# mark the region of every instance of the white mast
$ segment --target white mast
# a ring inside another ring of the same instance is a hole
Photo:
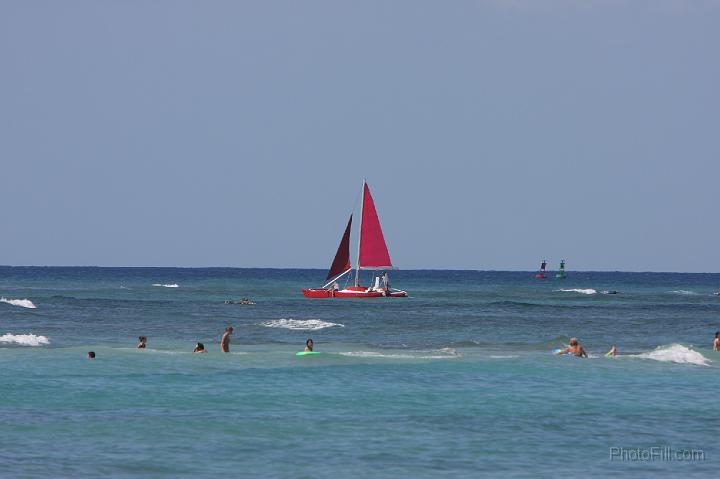
[[[356,268],[355,282],[355,286],[359,286],[360,257],[360,248],[362,232],[363,218],[364,197],[364,193],[366,181],[364,178],[361,192],[360,215],[358,234],[358,242]]]

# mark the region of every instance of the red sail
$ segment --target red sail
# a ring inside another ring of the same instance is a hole
[[[350,269],[351,268],[350,257],[350,247],[349,249],[352,218],[352,214],[351,214],[336,254],[326,279],[330,279]]]
[[[392,265],[382,231],[374,202],[366,182],[364,188],[364,198],[362,208],[362,218],[359,261],[359,268],[377,269],[392,268]]]

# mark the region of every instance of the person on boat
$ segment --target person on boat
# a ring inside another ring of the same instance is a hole
[[[146,336],[139,336],[138,341],[139,339],[139,342],[137,346],[137,348],[141,349],[145,349],[146,348],[147,338]]]
[[[227,327],[221,339],[221,344],[220,342],[221,350],[221,351],[227,353],[229,352],[230,336],[231,336],[233,332],[233,328],[231,327]]]
[[[196,346],[193,351],[193,353],[205,353],[207,352],[205,348],[203,343],[197,341]]]
[[[390,289],[390,287],[389,276],[387,272],[383,272],[382,278],[383,288],[387,291],[391,290]]]
[[[331,286],[331,290],[333,291],[337,291],[339,290],[339,286],[337,282],[335,281],[334,281]]]
[[[556,353],[558,355],[569,353],[577,357],[587,357],[587,353],[579,342],[577,338],[570,338],[569,346],[561,350]]]
[[[713,347],[714,351],[720,351],[720,331],[716,332],[714,341],[713,343]]]
[[[313,350],[314,344],[313,340],[309,338],[308,340],[307,338],[306,344],[304,350],[306,352],[312,352]]]
[[[614,357],[618,354],[617,353],[616,345],[612,345],[610,350],[604,355],[607,357]]]

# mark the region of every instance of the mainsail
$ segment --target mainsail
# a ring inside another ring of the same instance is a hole
[[[359,244],[358,269],[388,269],[393,268],[390,258],[377,213],[368,185],[364,183],[361,224]]]
[[[326,279],[330,280],[332,278],[351,269],[350,254],[350,239],[352,219],[352,214],[351,214],[334,259],[329,271]]]

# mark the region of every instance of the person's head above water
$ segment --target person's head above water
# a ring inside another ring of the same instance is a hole
[[[91,351],[87,353],[87,358],[90,359],[94,359],[96,356],[95,352],[93,351]]]
[[[310,337],[306,342],[306,346],[311,347],[313,347],[314,343],[312,339]]]
[[[573,338],[570,339],[569,345],[572,346],[577,346],[578,344],[578,339],[573,337]]]

